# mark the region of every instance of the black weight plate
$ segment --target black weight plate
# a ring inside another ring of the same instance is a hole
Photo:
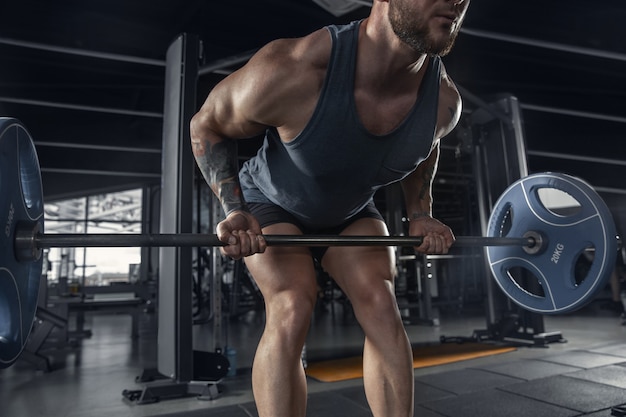
[[[490,247],[486,248],[489,264],[497,283],[509,298],[525,309],[539,313],[552,314],[566,313],[580,308],[592,300],[605,285],[615,265],[617,249],[616,229],[611,213],[604,202],[590,185],[579,179],[568,175],[555,173],[540,173],[523,178],[510,186],[496,202],[489,222],[488,235],[494,237],[523,237],[527,231],[538,232],[544,239],[544,249],[535,254],[528,253],[522,246]],[[549,208],[541,195],[542,190],[551,190],[561,191],[564,206],[557,209]]]
[[[16,225],[20,222],[38,223],[43,232],[43,196],[39,164],[34,145],[29,134],[18,120],[4,117],[0,119],[0,225],[1,229],[0,238],[0,368],[6,368],[15,362],[26,344],[35,316],[42,269],[42,260],[23,262],[17,260],[14,246]]]

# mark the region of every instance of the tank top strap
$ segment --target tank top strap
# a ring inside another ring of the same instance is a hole
[[[359,30],[361,21],[354,21],[349,24],[340,26],[332,25],[327,27],[331,35],[332,41],[332,46],[331,57],[327,71],[327,77],[325,89],[325,93],[332,96],[337,95],[343,95],[347,91],[352,91],[354,82],[355,69]]]

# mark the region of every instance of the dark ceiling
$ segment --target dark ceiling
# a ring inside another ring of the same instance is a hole
[[[0,18],[0,115],[16,117],[27,126],[36,142],[44,180],[45,199],[50,200],[160,181],[164,69],[165,52],[170,44],[181,33],[197,34],[204,44],[204,64],[247,53],[276,38],[301,36],[323,25],[366,17],[369,8],[364,5],[340,17],[335,16],[310,0],[233,0],[229,1],[191,0],[22,0],[3,3]],[[473,0],[455,50],[444,59],[449,73],[461,87],[484,100],[501,93],[515,94],[522,105],[530,171],[565,171],[585,179],[621,208],[626,191],[626,25],[626,3],[622,0],[529,0],[525,1]]]

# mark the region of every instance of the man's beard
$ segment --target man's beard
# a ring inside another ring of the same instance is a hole
[[[400,40],[405,43],[418,53],[443,56],[447,55],[451,50],[457,37],[458,31],[454,31],[449,37],[438,40],[433,39],[428,28],[428,24],[420,18],[414,19],[407,19],[409,12],[403,10],[402,6],[398,5],[398,1],[391,1],[389,8],[389,18],[393,30]]]

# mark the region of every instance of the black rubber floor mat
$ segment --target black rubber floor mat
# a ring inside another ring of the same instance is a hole
[[[603,384],[565,376],[556,376],[507,386],[500,388],[512,393],[581,412],[586,413],[594,412],[624,403],[626,396],[626,390]]]
[[[355,401],[337,392],[326,392],[322,393],[310,394],[308,400],[307,417],[343,417],[347,416],[362,417],[371,417],[371,413],[367,404]]]
[[[361,404],[335,392],[309,394],[307,409],[307,417],[343,417],[347,416],[356,417],[371,417],[371,413],[366,402]],[[205,417],[209,416],[214,417],[257,417],[258,415],[255,404],[251,402],[248,403],[217,408],[209,408],[201,410],[187,411],[163,415],[153,416],[156,417]]]
[[[212,417],[250,417],[251,414],[245,410],[243,406],[239,405],[234,405],[230,406],[226,406],[217,408],[210,408],[187,411],[175,412],[177,413],[159,414],[152,417],[205,417],[209,415]],[[255,412],[254,416],[257,416],[256,411]]]
[[[422,406],[445,416],[472,417],[566,417],[580,416],[579,412],[506,392],[496,389],[491,389],[442,400],[423,404]],[[472,381],[466,381],[469,385]]]
[[[456,394],[464,394],[485,389],[494,388],[520,382],[520,379],[494,373],[478,369],[464,369],[417,377],[415,381],[446,391]]]
[[[626,366],[612,365],[575,372],[566,375],[569,377],[577,378],[614,386],[619,388],[626,389]]]
[[[541,360],[549,362],[557,363],[586,369],[620,363],[621,362],[626,362],[623,357],[582,350],[576,350],[554,355],[547,356]]]
[[[525,360],[523,361],[508,362],[490,365],[482,366],[476,369],[482,369],[512,377],[527,380],[533,380],[577,371],[581,368],[561,364],[536,360]]]

